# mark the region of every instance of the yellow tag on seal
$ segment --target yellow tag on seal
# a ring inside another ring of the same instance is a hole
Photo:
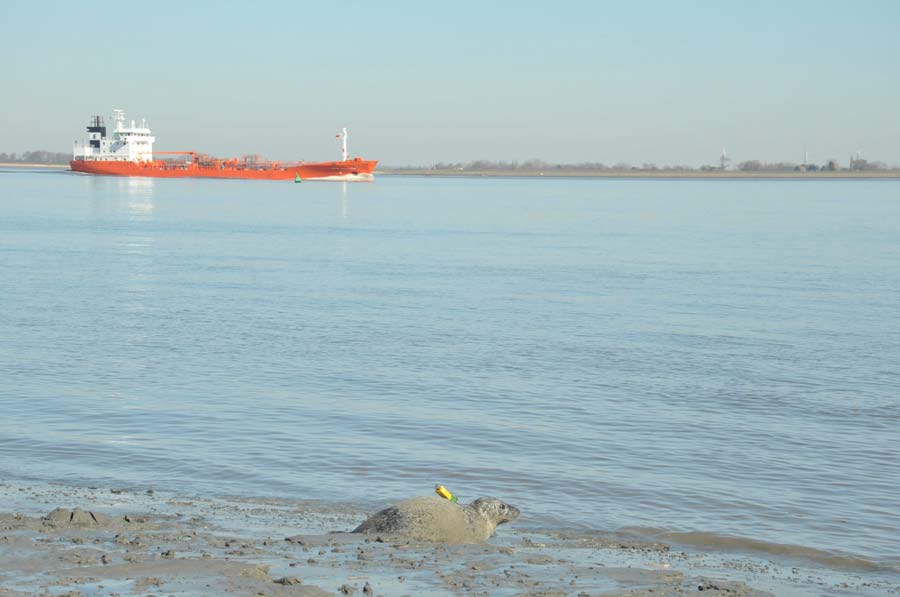
[[[440,484],[435,485],[435,492],[440,496],[455,503],[458,503],[458,497],[453,495],[447,488]]]

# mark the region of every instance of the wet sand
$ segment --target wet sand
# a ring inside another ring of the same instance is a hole
[[[852,595],[900,594],[900,587],[864,573],[843,573],[802,564],[788,566],[736,554],[683,551],[664,543],[635,539],[623,534],[599,532],[566,533],[529,530],[526,525],[503,525],[486,545],[449,545],[411,542],[400,538],[348,534],[368,513],[347,505],[294,500],[185,498],[146,490],[5,485],[0,485],[0,501],[8,511],[0,513],[0,595],[145,595],[149,594],[334,595],[622,595],[635,596],[692,594],[740,596],[841,594]]]

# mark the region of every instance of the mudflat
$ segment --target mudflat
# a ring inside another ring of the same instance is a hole
[[[488,544],[466,545],[421,542],[347,532],[366,517],[366,513],[342,504],[266,499],[187,498],[145,490],[0,485],[0,499],[18,511],[0,513],[0,595],[138,595],[155,594],[364,595],[677,595],[702,591],[703,595],[754,596],[806,593],[805,568],[788,568],[748,558],[682,551],[664,543],[638,540],[611,532],[547,532],[503,526]],[[875,582],[825,576],[819,571],[816,589],[841,586],[856,595],[900,593],[900,587]]]

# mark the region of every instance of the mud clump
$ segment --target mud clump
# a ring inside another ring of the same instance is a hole
[[[56,508],[41,519],[47,525],[57,527],[90,527],[107,528],[115,525],[118,521],[102,514],[84,510],[76,507],[72,510],[65,508]]]

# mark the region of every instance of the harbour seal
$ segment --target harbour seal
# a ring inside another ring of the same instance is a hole
[[[515,520],[520,514],[518,508],[492,497],[482,497],[467,505],[458,504],[437,496],[422,496],[403,501],[377,512],[351,532],[358,533],[382,533],[423,541],[447,543],[484,543],[491,537],[498,525]]]

